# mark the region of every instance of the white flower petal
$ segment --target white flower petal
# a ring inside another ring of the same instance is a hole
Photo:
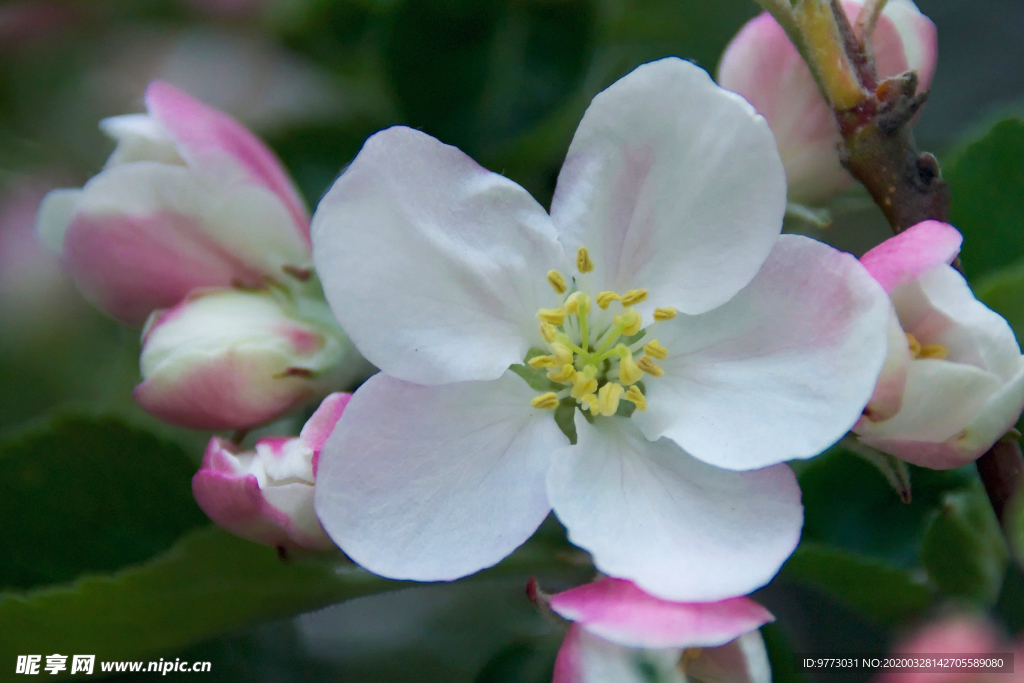
[[[921,344],[940,344],[948,348],[950,360],[971,364],[994,373],[1007,380],[1016,375],[1021,363],[1021,351],[1012,330],[1004,319],[975,298],[964,278],[950,266],[940,265],[924,273],[916,280],[895,288],[891,293],[892,300],[904,330],[915,335]]]
[[[563,253],[545,210],[518,185],[477,165],[463,153],[415,130],[396,126],[370,137],[352,164],[323,199],[313,219],[314,260],[327,297],[341,325],[368,359],[394,377],[425,384],[498,378],[511,364],[521,362],[530,346],[541,344],[536,317],[537,308],[558,306],[558,300],[545,277],[549,269],[565,267]]]
[[[692,683],[772,683],[771,666],[760,630],[756,630],[745,634],[725,645],[713,648],[705,648],[686,668],[687,679]]]
[[[920,359],[911,362],[908,370],[906,387],[901,410],[888,420],[880,422],[862,420],[857,426],[856,433],[873,438],[936,442],[942,442],[962,431],[983,406],[1000,388],[1001,383],[995,375],[970,365],[931,359]]]
[[[786,199],[785,175],[773,136],[764,119],[741,97],[717,87],[703,69],[675,57],[642,65],[595,97],[576,133],[561,172],[552,206],[552,218],[567,249],[588,246],[595,264],[596,291],[647,287],[652,295],[644,306],[673,306],[688,314],[702,313],[724,303],[752,279],[780,234]]]
[[[350,557],[370,571],[391,578],[427,581],[456,579],[497,563],[530,537],[549,512],[544,481],[552,452],[567,442],[548,412],[533,408],[529,402],[536,394],[521,378],[509,372],[497,380],[436,386],[415,385],[379,373],[357,390],[321,452],[316,478],[316,511],[328,534]]]
[[[617,645],[589,632],[578,624],[574,624],[568,631],[560,649],[555,664],[553,683],[646,683],[653,680],[663,683],[688,683],[677,666],[682,652],[677,649],[638,649]]]
[[[802,524],[801,494],[792,471],[785,465],[748,472],[730,472],[699,462],[667,439],[649,443],[628,420],[619,418],[598,420],[593,426],[580,421],[577,445],[556,451],[548,480],[548,495],[554,510],[568,530],[570,540],[592,553],[596,567],[609,575],[629,579],[654,596],[677,601],[711,601],[748,593],[768,582],[797,545]]]
[[[633,416],[648,438],[669,437],[694,456],[716,466],[738,470],[753,469],[797,458],[813,457],[838,440],[856,423],[870,397],[886,355],[890,304],[883,290],[853,257],[805,237],[784,235],[753,282],[725,305],[702,316],[680,317],[651,331],[671,353],[662,364],[665,376],[647,381],[648,411]]]

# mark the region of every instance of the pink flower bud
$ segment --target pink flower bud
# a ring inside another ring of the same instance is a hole
[[[318,456],[324,441],[340,418],[351,394],[336,393],[328,396],[307,423],[297,438],[267,438],[259,440],[252,451],[240,451],[234,443],[215,437],[209,442],[201,468],[192,481],[194,497],[201,508],[218,525],[237,535],[263,544],[287,548],[298,547],[319,550],[330,549],[333,544],[320,525],[313,508],[314,481]]]
[[[865,254],[860,261],[889,294],[893,305],[889,355],[870,403],[854,429],[861,442],[915,464],[936,469],[949,469],[971,462],[985,452],[1015,424],[1024,408],[1024,359],[1013,332],[1005,320],[976,299],[962,276],[949,265],[958,253],[962,237],[952,226],[929,220],[893,237]]]
[[[42,240],[61,255],[84,295],[110,315],[127,323],[140,324],[155,309],[174,305],[196,287],[261,286],[266,280],[285,281],[311,265],[308,215],[292,183],[272,153],[238,122],[162,82],[153,82],[146,91],[147,114],[125,115],[104,120],[100,127],[118,142],[104,170],[79,190],[55,190],[40,204],[37,229]]]
[[[738,597],[711,603],[689,603],[666,601],[647,594],[631,582],[612,578],[602,579],[550,597],[550,608],[558,615],[573,622],[556,659],[553,683],[594,683],[598,681],[615,681],[619,683],[639,683],[652,679],[651,673],[657,673],[656,679],[700,682],[731,681],[750,683],[771,683],[771,669],[758,628],[775,619],[764,607],[746,597]]]
[[[813,205],[823,204],[854,181],[840,163],[837,146],[841,141],[832,113],[818,89],[807,67],[777,22],[765,12],[746,24],[727,47],[718,69],[718,82],[725,88],[743,96],[764,116],[775,135],[786,172],[791,202]],[[934,74],[937,58],[937,36],[934,24],[918,10],[911,0],[889,0],[872,36],[879,78],[887,78],[911,70],[916,71],[920,80],[919,90],[927,90]],[[855,24],[863,6],[863,0],[847,0],[842,3],[849,18]]]
[[[296,303],[275,292],[247,292],[235,290],[214,290],[197,293],[171,309],[154,312],[144,329],[140,362],[143,380],[134,391],[135,400],[147,411],[169,423],[205,429],[242,429],[265,423],[350,381],[363,363],[322,302],[301,300],[304,308],[298,311]]]
[[[993,657],[999,653],[1010,653],[1015,650],[993,624],[977,616],[956,614],[927,624],[894,647],[893,654],[899,657],[911,657],[915,655],[949,656],[968,655],[982,659]],[[910,672],[897,669],[882,672],[873,679],[874,683],[1018,683],[1024,679],[1020,674],[1021,643],[1017,647],[1014,677],[1003,673],[978,673],[972,674],[955,671]]]

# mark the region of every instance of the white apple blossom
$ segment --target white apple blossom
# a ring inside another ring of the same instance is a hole
[[[354,560],[380,575],[415,580],[453,580],[498,562],[528,538],[553,508],[576,544],[590,551],[598,568],[666,599],[708,601],[746,593],[770,580],[798,542],[802,521],[799,487],[784,460],[812,457],[848,432],[868,400],[885,355],[888,304],[882,290],[853,257],[801,236],[780,236],[786,191],[784,172],[768,125],[743,99],[716,86],[702,69],[677,58],[643,65],[596,97],[577,131],[559,178],[550,215],[519,186],[423,133],[397,126],[374,135],[320,204],[313,221],[314,261],[332,309],[361,352],[382,371],[359,389],[323,450],[314,504],[327,532]],[[575,446],[559,429],[549,408],[579,406]],[[524,364],[546,371],[550,387],[538,391],[516,374]]]

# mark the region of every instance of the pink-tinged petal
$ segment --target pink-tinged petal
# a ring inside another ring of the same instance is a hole
[[[275,194],[287,209],[299,234],[309,243],[309,217],[296,189],[275,155],[243,126],[231,117],[196,100],[167,83],[155,81],[147,88],[145,98],[147,109],[171,134],[177,142],[182,156],[196,169],[209,168],[224,179],[241,178],[263,186]]]
[[[316,397],[318,390],[302,377],[276,377],[267,368],[280,367],[280,372],[287,370],[273,351],[240,353],[229,351],[208,360],[198,355],[183,356],[157,371],[134,388],[133,397],[144,410],[168,423],[198,429],[222,430],[251,428],[263,424],[289,412]],[[255,383],[262,385],[258,392],[252,388]]]
[[[638,308],[646,314],[656,306],[673,306],[686,313],[701,313],[724,303],[752,279],[780,233],[786,200],[785,177],[772,134],[763,118],[741,99],[715,85],[704,69],[673,57],[640,66],[594,98],[576,132],[558,180],[550,214],[569,253],[584,245],[589,250],[596,267],[588,277],[591,291],[648,288],[651,297]]]
[[[714,647],[723,645],[774,620],[770,612],[749,598],[741,597],[706,603],[686,603],[663,600],[646,593],[633,583],[622,579],[606,578],[555,595],[551,598],[550,607],[562,617],[584,625],[587,630],[619,645],[640,648],[669,648]]]
[[[728,471],[700,462],[667,439],[649,443],[631,421],[620,419],[578,423],[578,444],[556,451],[548,480],[548,496],[571,541],[591,553],[596,567],[609,575],[630,579],[652,595],[675,601],[714,601],[749,593],[768,582],[797,545],[803,520],[800,491],[792,472],[786,464],[745,473]]]
[[[300,433],[300,438],[313,452],[313,471],[315,476],[317,470],[320,452],[324,443],[341,417],[353,394],[337,392],[326,397],[318,408],[306,423]]]
[[[216,289],[192,295],[175,308],[154,313],[144,331],[140,363],[143,380],[133,392],[138,403],[150,413],[173,424],[208,429],[242,429],[262,424],[328,392],[329,388],[352,380],[352,370],[361,364],[339,329],[323,321],[329,320],[325,304],[319,318],[312,317],[314,308],[306,311],[311,317],[304,317],[268,293]],[[320,341],[312,347],[294,343],[297,336],[316,335]]]
[[[953,226],[936,221],[924,221],[889,239],[869,251],[861,257],[861,262],[871,275],[889,292],[941,264],[950,265],[960,251],[962,236]]]
[[[884,292],[854,257],[803,236],[783,235],[756,278],[727,304],[701,316],[682,316],[662,324],[653,332],[670,354],[663,362],[664,375],[646,382],[648,410],[632,417],[650,440],[666,436],[695,457],[717,467],[735,470],[754,469],[794,459],[814,457],[841,438],[859,419],[872,394],[887,354],[887,335],[891,306]]]
[[[369,137],[360,153],[318,206],[313,223],[314,259],[327,299],[340,323],[369,361],[393,377],[422,384],[497,379],[513,364],[522,362],[529,347],[544,345],[538,331],[537,310],[561,304],[545,278],[550,268],[561,268],[567,276],[565,256],[546,212],[524,189],[500,175],[487,171],[461,152],[411,128],[393,127]]]
[[[537,393],[511,371],[496,380],[431,386],[407,383],[379,372],[356,391],[337,426],[324,445],[317,473],[316,511],[331,537],[352,559],[374,573],[391,578],[426,581],[453,580],[497,563],[530,537],[551,510],[543,486],[552,453],[567,441],[547,411],[536,410],[529,402]]]
[[[693,683],[772,683],[771,666],[760,631],[753,631],[719,647],[703,649],[696,658],[685,667],[687,679]]]
[[[932,385],[925,398],[922,391],[908,392],[905,411],[889,421],[876,424],[864,421],[854,429],[863,443],[917,465],[939,470],[956,468],[976,460],[1014,426],[1024,408],[1024,370],[1018,376],[997,389],[978,407],[977,395],[985,396],[983,387],[964,400],[963,393],[973,392],[971,382],[950,381],[948,389]],[[952,428],[956,432],[947,438],[935,437],[931,440],[924,440],[923,427],[930,427],[932,432],[944,434]],[[941,405],[926,399],[945,391],[946,401],[939,401]]]
[[[567,633],[555,662],[553,683],[645,683],[652,680],[652,672],[660,683],[686,683],[686,679],[677,665],[681,654],[679,650],[640,650],[617,645],[589,632],[579,624],[573,624]]]
[[[112,316],[131,324],[141,323],[152,310],[174,305],[192,290],[200,287],[263,286],[266,278],[282,278],[284,265],[309,265],[308,248],[298,243],[292,232],[279,229],[288,219],[278,201],[263,188],[244,186],[211,190],[184,167],[144,161],[111,167],[88,182],[81,192],[53,192],[40,208],[37,230],[46,244],[61,252],[68,268],[86,297]]]
[[[943,655],[968,654],[980,657],[1001,651],[1010,651],[1002,636],[991,623],[981,618],[972,616],[955,616],[928,625],[896,645],[892,653],[897,656],[919,654]],[[882,672],[874,679],[874,683],[964,683],[966,674],[954,672],[910,672],[891,670]],[[991,683],[1007,680],[1005,674],[995,674]],[[1015,661],[1015,667],[1019,667],[1019,663]]]
[[[244,473],[245,469],[237,458],[238,446],[229,440],[218,437],[212,437],[206,448],[202,462],[202,469],[214,470],[229,475],[239,475]]]
[[[888,349],[886,359],[878,378],[871,398],[864,412],[865,418],[876,422],[888,419],[895,415],[902,406],[909,368],[912,358],[907,338],[899,322],[894,309],[891,309],[887,332]]]

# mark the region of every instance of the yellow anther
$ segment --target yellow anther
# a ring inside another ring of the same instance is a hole
[[[660,308],[656,308],[654,312],[654,320],[660,322],[670,320],[676,317],[677,313],[677,309],[670,307],[664,307]]]
[[[592,260],[586,247],[580,247],[577,252],[576,264],[577,270],[581,273],[589,273],[595,268]]]
[[[531,405],[535,408],[541,409],[554,410],[559,405],[559,397],[553,392],[548,392],[534,397],[531,401]]]
[[[567,364],[572,364],[574,359],[574,353],[569,347],[560,342],[557,341],[549,345],[557,362],[556,366],[563,366]]]
[[[648,293],[646,289],[634,289],[628,291],[622,298],[622,302],[623,306],[632,306],[643,301],[647,298]]]
[[[592,414],[596,414],[598,407],[598,399],[596,395],[592,393],[582,396],[579,400],[583,408],[589,410]]]
[[[659,360],[664,360],[668,355],[668,350],[660,344],[658,340],[654,339],[643,346],[643,350],[647,355]]]
[[[938,344],[926,344],[921,347],[919,358],[924,359],[930,359],[943,360],[948,357],[948,349],[944,345]]]
[[[920,343],[914,335],[910,333],[905,333],[908,343],[910,352],[912,357],[915,358],[919,357],[922,347]]]
[[[547,377],[553,381],[559,383],[568,383],[572,381],[576,374],[574,366],[570,364],[566,364],[559,371],[551,370],[547,373]]]
[[[640,369],[644,372],[655,377],[660,377],[664,375],[664,370],[660,367],[648,356],[643,356],[637,363]]]
[[[613,320],[616,326],[618,326],[622,334],[627,336],[631,336],[638,333],[642,326],[642,316],[634,309],[630,308],[626,308],[622,314],[614,316]]]
[[[594,376],[597,372],[587,372],[594,370],[593,366],[587,366],[584,370],[576,373],[572,381],[572,387],[569,394],[573,398],[579,399],[586,395],[591,394],[598,390],[598,383]]]
[[[682,672],[685,673],[688,666],[699,657],[702,652],[702,648],[698,647],[684,649],[680,660],[679,667]]]
[[[532,358],[527,362],[529,366],[535,369],[549,367],[560,367],[562,366],[554,356],[546,355],[540,355]]]
[[[625,392],[624,388],[618,383],[612,382],[602,386],[598,392],[597,403],[598,413],[607,417],[614,415]]]
[[[566,300],[564,304],[565,310],[570,314],[584,316],[589,313],[589,296],[582,292],[577,291],[570,295]]]
[[[638,387],[634,385],[628,388],[623,398],[635,404],[637,410],[642,412],[646,410],[647,406],[647,402],[645,397]]]
[[[621,296],[617,293],[613,291],[602,291],[596,297],[596,302],[601,309],[606,310],[612,302],[621,300]]]
[[[538,320],[556,326],[562,325],[568,312],[563,308],[547,309],[543,308],[537,311]]]
[[[559,294],[564,294],[567,290],[567,286],[564,276],[557,270],[552,269],[547,274],[547,280],[554,290]]]
[[[549,344],[555,340],[557,334],[557,330],[554,325],[544,322],[540,326],[540,333],[545,342]]]
[[[621,344],[616,347],[615,351],[620,355],[619,374],[619,378],[622,384],[626,385],[630,385],[634,384],[642,379],[643,373],[637,364],[628,348],[625,345]]]

